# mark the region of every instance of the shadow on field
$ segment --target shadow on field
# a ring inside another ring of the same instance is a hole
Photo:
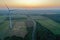
[[[34,35],[34,39],[37,40],[60,40],[60,35],[55,35],[49,30],[41,25],[39,24],[41,23],[35,22],[37,23],[36,26],[36,30]],[[14,35],[12,36],[5,37],[4,40],[32,40],[32,30],[31,32],[32,29],[28,31],[31,31],[27,33],[24,38],[17,36]],[[1,40],[1,39],[0,38],[0,40]]]
[[[22,39],[24,38],[20,37],[14,35],[10,37],[9,36],[4,38],[4,40],[24,40]]]
[[[56,38],[56,40],[60,40],[60,35],[57,35]]]
[[[49,30],[41,25],[39,24],[41,23],[36,22],[36,30],[34,36],[34,40],[56,40],[56,36]],[[29,32],[25,37],[24,39],[27,40],[32,40],[32,32]]]

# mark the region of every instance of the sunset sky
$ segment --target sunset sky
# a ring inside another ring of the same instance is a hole
[[[2,8],[6,7],[5,4],[6,3],[8,6],[8,7],[15,8],[60,8],[60,0],[6,0],[0,0],[0,8]],[[4,4],[4,1],[6,2]]]

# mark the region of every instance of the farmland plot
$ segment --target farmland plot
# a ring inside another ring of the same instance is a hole
[[[7,16],[0,16],[0,23],[4,22],[5,21]]]
[[[55,21],[52,20],[46,17],[41,18],[43,17],[41,16],[42,17],[38,20],[35,21],[37,21],[44,27],[45,27],[51,31],[51,32],[55,34],[55,35],[60,34],[60,30],[59,32],[60,28],[60,24],[55,22]],[[46,18],[46,19],[45,20],[45,18]]]
[[[24,37],[27,33],[27,31],[25,21],[27,19],[20,17],[21,18],[17,18],[13,17],[12,24],[13,22],[13,26],[10,36],[14,35]]]

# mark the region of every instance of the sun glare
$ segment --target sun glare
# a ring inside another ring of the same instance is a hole
[[[18,4],[19,6],[19,4],[23,6],[28,6],[35,7],[41,5],[43,5],[45,1],[43,0],[15,0],[16,4]]]
[[[23,4],[32,5],[30,4],[35,4],[39,2],[38,0],[16,0],[16,3]]]
[[[54,1],[50,0],[6,0],[8,1],[5,0],[7,4],[9,7],[20,8],[40,8],[53,7],[60,7],[59,2]],[[2,5],[0,0],[0,7],[4,7],[6,6],[3,6],[3,3]]]
[[[10,2],[10,6],[12,6],[12,7],[18,7],[18,8],[41,8],[41,7],[46,7],[46,5],[49,6],[49,0],[14,0]],[[12,4],[13,3],[13,4]],[[46,5],[45,4],[46,4]]]

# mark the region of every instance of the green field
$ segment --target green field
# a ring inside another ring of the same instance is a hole
[[[1,24],[0,25],[0,38],[2,38],[6,36],[8,36],[9,32],[9,21],[5,21]]]
[[[42,16],[39,16],[41,17],[37,20],[36,21],[40,23],[43,27],[45,27],[49,30],[56,35],[60,34],[60,24],[55,22],[55,21],[52,20],[46,17]]]
[[[6,18],[6,16],[0,16],[0,23],[4,22]]]

